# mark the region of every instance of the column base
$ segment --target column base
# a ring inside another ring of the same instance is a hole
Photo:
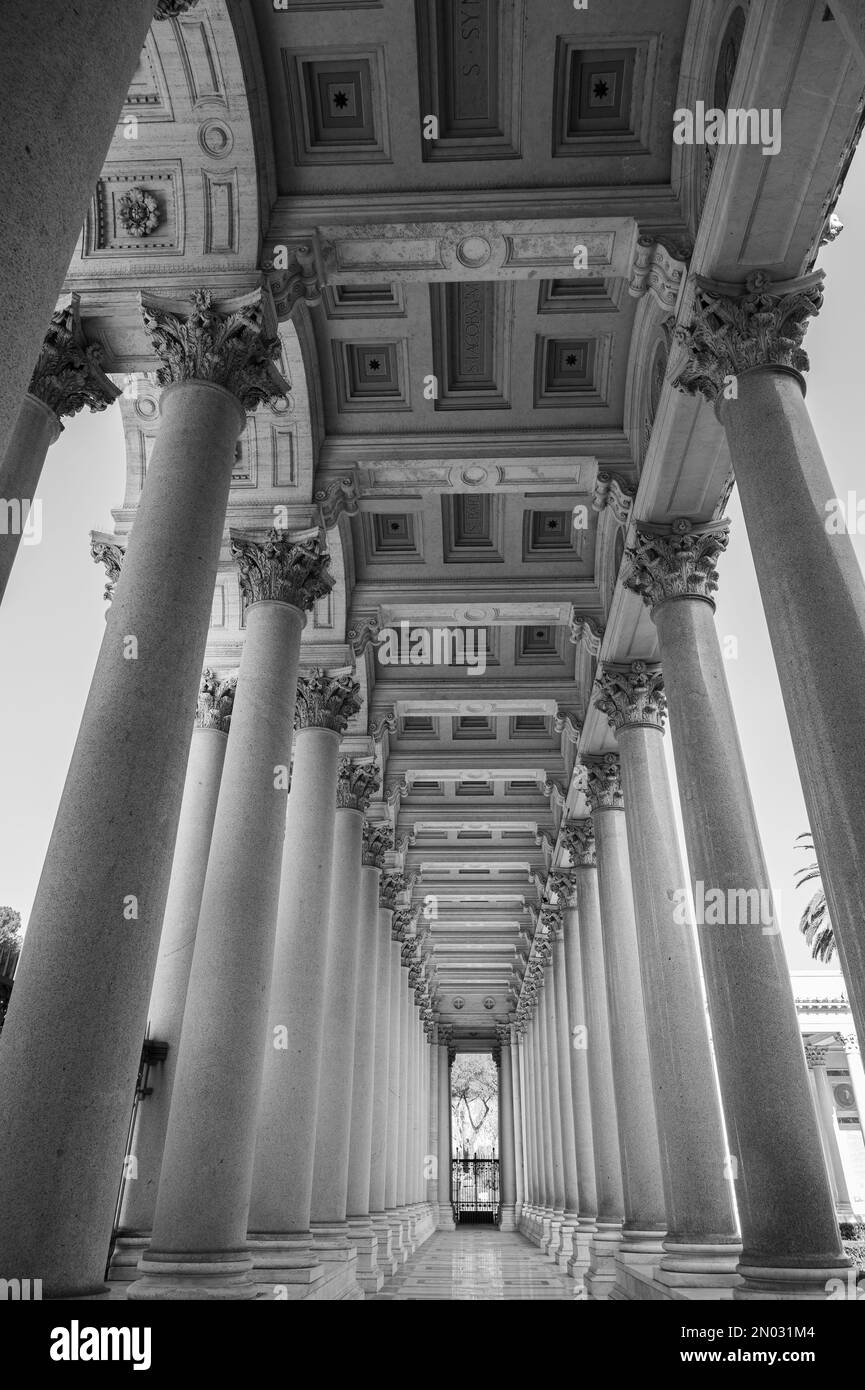
[[[251,1233],[248,1242],[256,1278],[264,1298],[279,1301],[331,1298],[328,1288],[334,1276],[334,1270],[325,1265],[314,1250],[311,1233]]]
[[[589,1264],[583,1275],[583,1281],[587,1298],[593,1301],[602,1301],[608,1299],[616,1280],[616,1258],[622,1242],[621,1226],[603,1226],[599,1225],[589,1244]],[[569,1267],[569,1272],[579,1278],[579,1271],[573,1270]]]
[[[139,1264],[141,1257],[150,1244],[150,1234],[117,1236],[108,1269],[107,1277],[109,1284],[125,1284],[135,1281],[138,1277]]]
[[[578,1219],[573,1233],[572,1244],[572,1252],[566,1261],[559,1260],[560,1265],[573,1277],[578,1278],[583,1277],[589,1268],[591,1253],[591,1244],[597,1232],[597,1225],[593,1218],[582,1217]]]
[[[400,1264],[405,1262],[413,1251],[408,1236],[408,1226],[403,1209],[387,1209],[386,1215],[392,1234],[392,1252]]]
[[[671,1242],[664,1240],[664,1253],[654,1276],[658,1282],[669,1287],[717,1288],[726,1287],[736,1287],[740,1282],[737,1268],[741,1252],[741,1245],[737,1243],[711,1244],[690,1244]]]
[[[456,1225],[453,1215],[453,1209],[451,1204],[439,1202],[438,1209],[437,1229],[440,1231],[455,1231]]]
[[[500,1210],[500,1216],[499,1229],[503,1232],[514,1232],[518,1230],[518,1226],[515,1206],[505,1206],[503,1205]]]
[[[661,1229],[630,1227],[626,1225],[622,1230],[622,1238],[619,1250],[622,1260],[628,1263],[657,1264],[665,1251],[664,1242],[666,1231]]]
[[[127,1298],[131,1301],[199,1301],[254,1300],[261,1296],[261,1291],[255,1282],[252,1260],[248,1251],[224,1252],[171,1252],[147,1251],[142,1255],[139,1265],[139,1278],[128,1287]]]
[[[399,1261],[393,1249],[393,1232],[386,1213],[382,1212],[371,1213],[371,1220],[378,1242],[377,1259],[387,1278],[392,1276],[398,1267]]]
[[[550,1260],[555,1260],[561,1237],[561,1230],[564,1219],[564,1212],[559,1212],[546,1215],[544,1219],[544,1239],[541,1246],[542,1250]]]
[[[856,1297],[855,1278],[851,1281],[847,1272],[853,1267],[849,1261],[842,1265],[806,1268],[761,1267],[739,1264],[738,1269],[741,1280],[733,1290],[733,1301],[784,1301],[825,1300],[830,1297],[837,1298],[850,1298],[849,1285],[853,1286],[852,1298]]]
[[[374,1294],[383,1286],[385,1274],[378,1262],[378,1239],[370,1218],[366,1217],[348,1217],[348,1223],[350,1240],[357,1250],[357,1261],[356,1278],[365,1295]]]
[[[310,1227],[313,1240],[312,1255],[323,1263],[339,1266],[338,1286],[341,1291],[334,1296],[340,1299],[364,1300],[364,1292],[357,1280],[357,1249],[349,1238],[348,1222],[312,1222]]]
[[[555,1249],[551,1248],[549,1252],[550,1258],[554,1259],[559,1267],[566,1268],[569,1260],[573,1257],[575,1237],[578,1223],[578,1218],[576,1214],[566,1212],[563,1217]]]

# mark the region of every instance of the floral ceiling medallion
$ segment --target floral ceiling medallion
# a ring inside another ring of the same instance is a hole
[[[160,218],[157,201],[153,195],[138,187],[133,187],[118,202],[118,219],[126,233],[137,238],[145,237],[155,231],[160,224]]]

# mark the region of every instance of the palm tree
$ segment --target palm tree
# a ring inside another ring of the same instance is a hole
[[[799,926],[814,959],[826,964],[830,961],[836,950],[834,931],[829,915],[825,892],[820,881],[820,871],[817,862],[811,862],[797,874],[795,887],[799,888],[810,881],[817,880],[819,887],[805,908],[800,919]],[[810,854],[814,853],[813,838],[808,832],[797,837],[796,847]]]

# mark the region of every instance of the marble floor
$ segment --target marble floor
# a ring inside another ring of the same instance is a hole
[[[455,1232],[437,1232],[389,1279],[374,1298],[404,1300],[519,1300],[536,1299],[573,1300],[582,1297],[581,1283],[570,1278],[542,1255],[534,1245],[519,1233],[500,1233],[497,1228],[478,1226],[459,1229]]]

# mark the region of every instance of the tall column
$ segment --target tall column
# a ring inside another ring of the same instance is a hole
[[[551,877],[551,886],[560,903],[562,927],[560,937],[554,948],[561,966],[557,976],[562,995],[560,1009],[564,1016],[564,1027],[560,1029],[560,1065],[567,1089],[567,1107],[574,1135],[574,1156],[578,1201],[578,1216],[573,1257],[568,1266],[570,1274],[579,1274],[588,1266],[590,1241],[597,1228],[597,1198],[593,1141],[593,1125],[585,1038],[579,1030],[581,1025],[584,1031],[583,981],[576,893],[571,877],[555,871]]]
[[[835,1114],[834,1102],[826,1070],[827,1047],[809,1045],[804,1049],[813,1090],[813,1099],[819,1126],[819,1133],[830,1192],[838,1220],[850,1220],[854,1215],[839,1145]]]
[[[567,1268],[571,1260],[587,1261],[587,1240],[585,1235],[578,1237],[578,1230],[594,1230],[594,1180],[591,1150],[591,1121],[588,1115],[588,1172],[584,1172],[581,1179],[578,1173],[577,1144],[571,1062],[571,1033],[568,1004],[568,986],[565,971],[565,944],[561,910],[557,910],[554,918],[550,912],[550,931],[552,946],[552,978],[555,1008],[555,1042],[557,1089],[552,1099],[559,1116],[563,1167],[564,1211],[556,1262]],[[586,1137],[584,1127],[580,1135],[581,1141]],[[589,1201],[592,1205],[588,1211],[584,1204]],[[580,1143],[585,1158],[585,1145]]]
[[[587,798],[591,808],[596,842],[598,881],[620,1152],[625,1216],[620,1251],[629,1261],[654,1263],[661,1251],[666,1222],[657,1127],[631,882],[628,845],[618,754],[587,758]]]
[[[69,1297],[101,1289],[159,942],[192,730],[191,719],[201,674],[236,441],[246,422],[245,409],[279,390],[271,365],[279,340],[262,337],[263,307],[259,293],[216,309],[206,294],[197,294],[187,320],[166,303],[146,316],[158,352],[165,352],[161,421],[32,911],[0,1053],[0,1172],[0,1267],[41,1278],[46,1297]],[[69,1038],[77,1039],[75,1077],[68,1077]],[[43,1216],[36,1231],[31,1213]]]
[[[409,1032],[410,1002],[407,983],[407,973],[416,952],[416,943],[413,936],[405,935],[401,945],[401,964],[399,998],[399,1089],[400,1103],[398,1133],[398,1168],[397,1207],[405,1226],[405,1238],[413,1252],[414,1246],[408,1189],[409,1157],[409,1138],[412,1100],[410,1090],[409,1055]]]
[[[0,459],[5,454],[43,336],[62,287],[100,171],[103,167],[152,19],[186,10],[195,0],[131,0],[107,14],[103,0],[82,0],[73,7],[58,7],[54,0],[6,0],[0,12],[0,89],[4,94],[4,138],[0,182],[6,193],[0,213],[0,244],[16,250],[5,259],[2,278],[4,333],[0,342]],[[63,120],[57,120],[57,98],[62,92]],[[50,235],[46,227],[46,209],[51,208]]]
[[[519,1230],[526,1190],[524,1155],[523,1097],[520,1079],[520,1044],[522,1040],[524,1025],[511,1022],[509,1026],[509,1047],[511,1066],[511,1089],[514,1118],[515,1174],[515,1225]]]
[[[500,1184],[501,1196],[500,1231],[513,1231],[517,1230],[516,1215],[516,1161],[515,1124],[510,1025],[501,1023],[497,1028],[499,1046],[497,1058],[499,1070],[499,1147],[501,1178]]]
[[[534,984],[534,1004],[528,1027],[527,1072],[528,1076],[530,1149],[532,1176],[532,1205],[530,1234],[536,1235],[540,1244],[543,1232],[543,1212],[546,1205],[545,1171],[540,1102],[537,1080],[539,1074],[538,1041],[540,1026],[538,1011],[538,985]]]
[[[324,1060],[322,1064],[315,1141],[311,1226],[315,1239],[315,1247],[321,1257],[353,1265],[356,1251],[349,1239],[347,1207],[357,1007],[356,977],[359,961],[360,906],[358,896],[362,856],[363,816],[372,794],[379,786],[379,775],[374,765],[342,758],[339,767],[332,876],[332,890],[325,979]]]
[[[393,1274],[397,1265],[397,1256],[393,1253],[391,1228],[388,1216],[388,1179],[390,1160],[390,1112],[395,1098],[391,1095],[391,1018],[394,970],[398,970],[398,962],[394,962],[392,931],[393,912],[402,877],[392,872],[382,872],[380,877],[378,923],[378,967],[376,993],[373,1122],[370,1181],[370,1216],[377,1234],[379,1263],[387,1274]]]
[[[347,1202],[347,1215],[350,1237],[358,1250],[358,1281],[366,1293],[377,1292],[384,1280],[384,1272],[377,1259],[378,1237],[370,1218],[370,1190],[373,1136],[375,1070],[375,1042],[379,941],[379,890],[385,852],[392,847],[392,832],[389,826],[366,819],[363,826],[362,866],[360,873],[360,902],[358,955],[356,974],[356,1016]]]
[[[838,499],[804,401],[804,378],[809,361],[801,346],[808,320],[822,305],[822,271],[794,281],[772,282],[764,271],[756,271],[736,293],[707,281],[698,281],[692,325],[678,331],[687,356],[675,385],[713,401],[727,436],[820,869],[857,1030],[865,1038],[865,876],[855,871],[865,839],[865,743],[849,733],[865,724],[865,581],[849,534],[858,526],[856,498]]]
[[[842,1255],[814,1117],[786,956],[774,914],[771,891],[714,621],[715,560],[727,544],[728,524],[694,525],[682,518],[668,527],[638,526],[628,582],[648,603],[658,631],[687,845],[699,911],[697,928],[727,1129],[744,1246],[738,1270],[745,1280],[735,1298],[790,1292],[822,1298]],[[679,904],[689,896],[681,885]],[[767,1131],[775,1141],[766,1147]]]
[[[392,1236],[392,1251],[399,1261],[405,1261],[409,1252],[403,1215],[399,1210],[399,1173],[401,1105],[400,1084],[401,1046],[401,1001],[403,985],[402,962],[402,941],[406,919],[411,915],[401,908],[396,908],[392,915],[390,953],[390,1023],[389,1027],[387,1153],[385,1197],[386,1203],[385,1210]],[[404,877],[400,874],[392,876],[391,880],[395,901],[404,888]]]
[[[425,1074],[426,1116],[425,1199],[429,1211],[433,1229],[439,1229],[438,1199],[440,1136],[438,1118],[439,1051],[435,1025],[431,1019],[425,1019],[425,1034],[426,1056]]]
[[[101,370],[102,347],[88,344],[79,319],[79,295],[64,295],[55,310],[27,391],[22,400],[0,467],[0,498],[10,511],[4,519],[5,528],[0,534],[0,603],[3,597],[19,545],[25,531],[49,447],[56,441],[63,428],[62,419],[87,407],[95,411],[105,410],[121,392]],[[29,532],[38,540],[41,535],[41,515],[35,510]]]
[[[693,921],[688,906],[673,907],[684,895],[685,875],[680,856],[663,746],[664,697],[660,694],[660,672],[636,661],[624,669],[607,665],[598,680],[602,694],[595,704],[608,717],[619,747],[652,1076],[656,1102],[668,1227],[658,1278],[668,1283],[729,1284],[739,1282],[734,1272],[740,1249],[730,1191],[725,1177],[727,1152],[711,1054]]]
[[[359,685],[347,675],[327,675],[320,667],[298,677],[293,758],[282,855],[267,1033],[272,1044],[265,1049],[248,1230],[258,1280],[293,1286],[299,1295],[321,1275],[310,1231],[315,1129],[318,1105],[325,1010],[325,976],[329,931],[340,736],[359,707]]]
[[[614,1258],[621,1241],[624,1205],[611,1046],[594,835],[591,817],[567,823],[563,835],[573,867],[556,879],[556,892],[560,884],[565,901],[575,910],[579,940],[579,955],[568,978],[573,987],[571,1020],[574,1031],[572,1065],[575,1076],[580,1071],[579,1056],[585,1058],[597,1204],[596,1229],[590,1241],[586,1288],[592,1298],[605,1297],[615,1279]]]
[[[865,1072],[862,1064],[860,1044],[856,1033],[852,1031],[845,1033],[838,1033],[834,1036],[844,1050],[850,1075],[850,1082],[856,1104],[860,1130],[865,1141]]]
[[[542,955],[545,966],[543,985],[538,1005],[539,1041],[539,1065],[538,1085],[541,1109],[541,1128],[546,1190],[541,1248],[547,1253],[557,1250],[564,1209],[564,1193],[560,1128],[557,1145],[555,1136],[553,1106],[558,1113],[557,1088],[553,1069],[554,1035],[551,1025],[551,1015],[554,1010],[552,976],[549,953],[549,943],[545,941],[538,945],[545,948]],[[549,1046],[552,1038],[553,1049]]]
[[[233,703],[235,678],[221,680],[209,669],[203,673],[192,740],[148,1018],[150,1038],[168,1046],[165,1061],[149,1074],[150,1093],[138,1108],[119,1222],[119,1238],[112,1261],[113,1277],[122,1277],[120,1272],[137,1267],[138,1258],[152,1230],[185,1004]]]
[[[131,1299],[255,1298],[252,1267],[246,1239],[265,1048],[282,1048],[285,1036],[266,1034],[300,644],[306,611],[333,586],[328,557],[315,539],[295,542],[274,530],[263,543],[232,532],[230,549],[236,561],[246,613],[246,630],[191,969],[151,1243],[140,1263],[141,1278],[130,1290]]]
[[[439,1024],[439,1037],[443,1039],[439,1045],[438,1088],[438,1128],[439,1138],[438,1161],[438,1199],[439,1215],[438,1230],[454,1231],[451,1185],[452,1152],[450,1138],[451,1110],[449,1044],[450,1031]]]

